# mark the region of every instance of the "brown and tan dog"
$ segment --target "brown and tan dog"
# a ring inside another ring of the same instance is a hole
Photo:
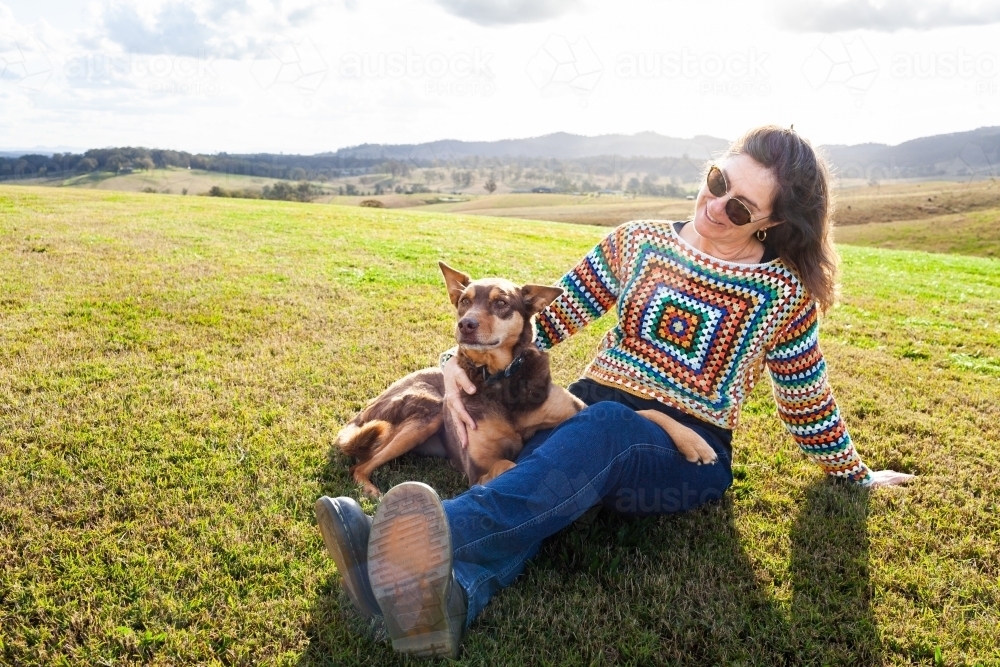
[[[482,484],[511,468],[523,445],[537,430],[554,427],[583,408],[584,404],[563,388],[551,383],[548,354],[534,346],[531,318],[562,293],[562,288],[529,284],[520,287],[504,279],[471,280],[469,276],[439,263],[458,318],[456,329],[458,363],[476,386],[476,393],[464,396],[464,405],[478,426],[468,433],[468,448],[462,447],[444,398],[444,377],[440,368],[421,369],[395,382],[339,432],[335,445],[359,462],[350,469],[353,477],[371,497],[380,495],[369,475],[378,467],[410,451],[447,458],[475,484]]]

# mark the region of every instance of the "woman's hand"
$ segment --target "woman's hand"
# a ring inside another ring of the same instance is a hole
[[[871,471],[870,473],[872,480],[870,488],[884,487],[901,485],[907,483],[916,477],[915,475],[888,470],[882,470],[880,471]]]
[[[476,424],[467,411],[463,402],[462,392],[469,394],[475,393],[476,387],[458,364],[457,357],[453,356],[445,364],[443,368],[445,391],[445,401],[447,408],[452,414],[459,439],[463,449],[468,446],[468,429],[476,430]]]

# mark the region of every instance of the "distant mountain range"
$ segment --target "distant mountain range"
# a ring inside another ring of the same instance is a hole
[[[580,161],[585,171],[613,159],[618,171],[649,171],[681,177],[682,181],[698,177],[703,162],[722,153],[730,143],[725,139],[704,135],[687,138],[676,138],[649,132],[587,136],[560,132],[531,138],[476,142],[445,140],[416,144],[364,144],[310,156],[262,154],[202,156],[207,160],[252,162],[255,168],[227,166],[235,173],[257,173],[262,163],[273,177],[288,177],[271,173],[277,164],[283,168],[301,163],[308,173],[318,168],[316,162],[332,169],[370,169],[387,160],[396,160],[420,166],[432,165],[436,161],[466,163],[480,159],[555,159]],[[831,145],[821,146],[840,177],[872,179],[925,177],[999,177],[1000,173],[1000,125],[964,132],[923,137],[892,146],[885,144]],[[24,153],[0,149],[0,158],[16,159]],[[62,150],[36,148],[32,152],[39,156],[49,156]],[[620,160],[627,160],[627,168],[621,170]]]
[[[481,158],[552,158],[568,160],[602,156],[617,156],[623,158],[688,158],[701,161],[716,156],[727,148],[729,140],[703,135],[688,139],[669,137],[651,131],[632,135],[614,134],[591,137],[566,133],[556,133],[532,138],[479,142],[444,140],[418,144],[365,144],[341,149],[328,155],[342,158],[411,160],[420,162],[458,160],[477,156]],[[895,146],[873,143],[854,145],[829,145],[821,147],[840,176],[871,179],[971,175],[999,175],[1000,127],[996,126],[957,133],[938,135],[911,140]]]
[[[651,132],[643,132],[632,135],[618,134],[587,136],[559,132],[532,138],[499,140],[488,142],[470,142],[455,140],[441,140],[419,144],[367,144],[341,149],[331,154],[340,157],[351,157],[363,159],[386,159],[426,161],[439,160],[454,160],[477,156],[483,158],[543,158],[572,159],[601,156],[661,158],[679,158],[706,159],[729,146],[729,140],[701,135],[688,139],[670,137]]]
[[[917,177],[978,175],[1000,177],[1000,126],[992,126],[965,132],[937,135],[915,139],[893,146],[871,143],[850,146],[842,145],[830,145],[822,147],[841,177],[862,177],[879,179],[889,177]]]

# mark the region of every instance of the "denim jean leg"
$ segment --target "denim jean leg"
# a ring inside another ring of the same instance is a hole
[[[455,576],[468,594],[468,607],[466,626],[470,625],[492,596],[491,587],[482,587],[482,582],[495,579],[497,591],[510,585],[523,570],[526,564],[537,552],[541,545],[541,541],[529,546],[520,554],[495,563],[483,563],[455,560],[454,565]],[[538,432],[526,442],[517,460],[518,464],[530,455],[548,439],[554,429],[546,429]],[[470,516],[463,516],[460,510],[456,509],[448,515],[453,535],[456,529],[456,524],[477,519]],[[479,520],[485,522],[478,528],[487,532],[493,529],[492,519],[480,515]],[[444,504],[447,513],[451,501],[445,499]],[[467,532],[475,532],[475,527],[462,526],[471,529]],[[477,592],[475,597],[468,592]]]
[[[545,429],[539,431],[533,436],[525,442],[524,446],[518,456],[517,462],[519,462],[527,457],[531,454],[548,439],[549,436],[553,433],[554,429]]]
[[[511,583],[522,572],[528,559],[537,552],[543,539],[565,528],[595,504],[614,500],[623,512],[640,513],[683,511],[720,496],[731,481],[728,458],[713,466],[695,466],[681,457],[665,431],[619,403],[603,402],[590,406],[549,433],[539,433],[513,469],[444,503],[451,527],[456,577],[468,594],[470,623],[495,593]]]

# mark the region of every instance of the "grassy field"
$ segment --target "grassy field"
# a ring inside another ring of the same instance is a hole
[[[638,218],[664,217],[674,219],[684,219],[689,216],[693,204],[683,199],[533,193],[481,194],[420,193],[346,196],[328,193],[336,190],[340,183],[314,183],[324,190],[312,203],[345,206],[359,206],[362,201],[377,200],[386,208],[523,218],[585,224],[612,225]],[[106,172],[99,172],[77,175],[67,179],[35,179],[24,181],[20,185],[48,187],[66,187],[125,192],[150,192],[170,194],[205,195],[214,185],[229,190],[249,189],[258,191],[266,185],[273,185],[278,179],[195,170],[170,168],[116,175]],[[371,186],[360,185],[358,189],[370,192]]]
[[[497,192],[489,196],[478,189],[460,194],[451,194],[445,186],[442,192],[373,195],[369,176],[314,184],[322,191],[312,202],[316,204],[358,206],[364,201],[376,199],[385,208],[506,217],[607,226],[614,226],[625,221],[644,218],[688,219],[693,209],[693,202],[682,198],[617,195]],[[939,219],[949,222],[955,218],[990,210],[1000,210],[1000,187],[992,180],[970,182],[902,180],[875,185],[837,182],[834,192],[836,200],[836,224],[840,227],[899,221],[905,223],[923,221],[929,227],[935,227]],[[230,190],[258,190],[278,179],[195,170],[169,168],[118,175],[102,172],[77,175],[67,179],[37,179],[25,181],[20,185],[96,189],[112,191],[204,195],[215,185]],[[368,194],[349,196],[334,194],[348,180]],[[866,236],[867,232],[852,232],[852,244]],[[881,235],[876,235],[874,242],[893,248]],[[897,244],[901,247],[920,248],[924,245]],[[978,238],[972,247],[979,249]]]
[[[693,209],[693,201],[678,198],[526,193],[461,194],[458,202],[436,202],[439,198],[455,197],[447,194],[424,193],[412,195],[388,195],[356,197],[326,196],[316,201],[323,203],[357,206],[365,199],[377,199],[387,208],[406,208],[415,210],[505,217],[610,226],[641,218],[689,219]],[[922,221],[932,228],[940,218],[950,219],[1000,209],[1000,189],[994,181],[960,182],[943,182],[909,180],[871,186],[867,185],[838,186],[834,188],[836,225],[844,227],[899,221],[909,222]],[[963,236],[972,239],[976,249],[981,239],[963,232]],[[856,231],[852,239],[860,239],[865,233]]]
[[[937,182],[929,181],[903,181],[877,186],[837,187],[834,191],[836,202],[835,220],[839,226],[898,221],[930,219],[945,215],[1000,208],[1000,186],[994,179],[970,182],[954,181]]]
[[[631,220],[646,218],[687,219],[693,209],[693,202],[682,199],[655,197],[638,197],[634,198],[609,195],[599,196],[526,193],[475,198],[463,203],[449,204],[437,204],[425,208],[444,212],[498,216],[571,223],[612,226]]]
[[[237,174],[229,174],[192,169],[167,168],[144,171],[137,171],[127,174],[116,175],[109,172],[94,172],[76,175],[66,179],[34,179],[23,181],[23,185],[34,185],[48,187],[66,187],[125,192],[143,192],[151,189],[159,193],[181,194],[187,189],[187,194],[196,195],[207,193],[214,185],[229,189],[241,189],[248,188],[258,190],[264,186],[276,183],[279,179]]]
[[[837,227],[835,236],[838,242],[864,246],[901,249],[922,250],[932,252],[951,253],[998,258],[1000,254],[1000,207],[957,214],[950,214],[914,220],[900,220],[889,222],[875,222],[849,226]]]
[[[19,665],[88,664],[203,664],[386,665],[408,662],[365,633],[347,609],[334,566],[325,555],[311,509],[317,495],[358,495],[331,443],[339,426],[394,378],[434,362],[451,341],[452,316],[436,265],[438,258],[470,273],[553,282],[607,231],[596,227],[450,214],[68,189],[0,187],[0,663]],[[1000,263],[987,258],[843,246],[843,300],[824,320],[822,340],[837,398],[860,451],[870,465],[917,473],[911,487],[868,492],[830,483],[800,455],[778,420],[766,379],[748,401],[736,437],[736,484],[723,502],[683,516],[626,521],[602,513],[553,537],[515,585],[495,598],[468,634],[459,665],[1000,665],[1000,330]],[[405,457],[375,474],[382,489],[409,478],[427,481],[447,497],[462,492],[462,480],[438,461]],[[565,384],[578,376],[610,322],[606,318],[552,352],[555,378]]]
[[[693,209],[693,201],[682,199],[655,197],[628,197],[531,193],[499,194],[491,195],[462,195],[467,201],[426,205],[428,196],[401,198],[386,201],[388,207],[510,217],[611,226],[630,220],[645,218],[688,219]],[[932,220],[943,215],[968,213],[1000,208],[1000,189],[993,181],[951,182],[900,181],[875,187],[867,185],[835,188],[837,226],[848,226],[895,221]],[[331,203],[358,204],[345,198],[338,198]]]

